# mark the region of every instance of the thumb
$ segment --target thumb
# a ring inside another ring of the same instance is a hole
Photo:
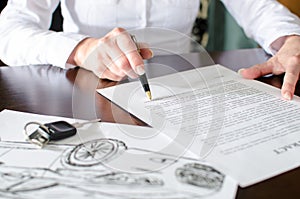
[[[153,51],[149,48],[149,44],[145,43],[140,43],[142,42],[138,43],[140,49],[140,53],[143,59],[149,59],[153,57],[154,55]]]
[[[249,79],[254,79],[259,77],[264,76],[268,74],[271,74],[273,70],[273,64],[271,64],[271,60],[268,61],[260,64],[257,64],[249,68],[245,69],[244,68],[239,70],[238,73],[243,77]]]

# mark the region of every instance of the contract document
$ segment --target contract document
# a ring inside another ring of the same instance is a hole
[[[173,141],[197,155],[199,159],[204,159],[216,165],[219,169],[235,178],[243,188],[297,167],[300,165],[300,98],[295,95],[292,101],[287,101],[281,98],[280,90],[269,85],[253,80],[244,79],[234,72],[220,65],[214,65],[160,77],[149,79],[153,100],[148,101],[139,82],[132,82],[98,90],[99,93],[112,101],[150,125],[158,132],[169,136]]]

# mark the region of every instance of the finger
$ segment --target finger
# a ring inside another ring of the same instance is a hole
[[[109,66],[107,66],[111,71],[112,72],[119,76],[121,76],[124,74],[132,78],[136,78],[138,77],[131,67],[131,66],[126,56],[118,46],[112,41],[113,42],[108,43],[104,49],[107,52],[111,62],[107,64]]]
[[[117,59],[116,57],[116,60],[114,60],[105,52],[100,52],[98,56],[98,58],[101,62],[102,60],[102,64],[104,68],[104,69],[108,69],[109,70],[113,73],[118,76],[124,77],[126,75],[122,69],[123,68],[117,67],[119,66],[115,63]],[[119,50],[114,50],[117,51]]]
[[[267,62],[261,64],[257,64],[249,68],[245,69],[240,69],[238,73],[242,75],[245,78],[250,79],[254,79],[259,77],[264,76],[268,74],[272,74],[273,70],[273,67],[272,60],[268,60]]]
[[[103,79],[107,79],[115,81],[120,81],[123,77],[124,76],[119,76],[114,73],[113,74],[110,70],[106,69],[108,70],[104,70],[103,72],[96,74],[99,78]]]
[[[111,61],[108,65],[107,63],[107,67],[110,71],[112,73],[118,76],[123,77],[127,75],[122,69],[120,71],[120,67],[116,65],[114,61]]]
[[[286,72],[284,76],[283,84],[282,86],[281,93],[284,98],[288,100],[291,100],[294,93],[297,82],[299,78],[300,68],[299,66],[300,62],[298,62],[296,61],[286,68]]]
[[[90,69],[96,76],[102,79],[108,79],[112,80],[117,81],[121,79],[126,75],[124,74],[118,75],[110,71],[110,69],[105,66],[103,62],[99,62],[101,63],[98,63],[98,65]]]
[[[119,47],[117,43],[117,39],[120,37],[124,37],[124,34],[127,38],[128,37],[128,33],[124,29],[120,28],[116,28],[104,37],[100,39],[99,45],[99,49],[102,51],[98,54],[105,54],[113,61],[109,63],[105,63],[108,69],[109,67],[111,72],[117,74],[115,75],[122,76],[124,72],[127,76],[128,76],[132,78],[137,78],[138,77],[134,71],[133,70],[126,56]]]
[[[140,54],[137,50],[137,47],[133,40],[131,38],[129,34],[121,34],[117,39],[118,46],[119,46],[122,52],[124,52],[125,56],[126,56],[128,61],[129,61],[130,65],[135,72],[139,75],[141,75],[145,73],[144,67],[144,63],[142,58]]]
[[[149,59],[153,57],[154,55],[153,51],[152,51],[147,43],[138,43],[140,50],[140,55],[141,55],[143,59]]]
[[[152,50],[148,49],[141,49],[140,51],[140,55],[141,55],[143,59],[149,59],[153,58],[154,55]]]
[[[286,71],[284,78],[283,84],[281,89],[281,93],[284,98],[288,100],[291,100],[294,93],[296,84],[298,80],[298,75],[293,74],[291,73],[287,73]]]
[[[126,52],[126,56],[132,68],[135,72],[135,73],[139,75],[143,75],[145,73],[144,64],[143,60],[140,54],[136,51],[133,52],[127,53]]]
[[[112,55],[115,56],[112,61],[113,61],[113,66],[117,66],[115,67],[116,71],[115,69],[116,73],[118,69],[119,73],[120,72],[124,73],[131,78],[135,78],[139,77],[137,75],[131,66],[130,62],[129,61],[127,56],[120,50],[116,50],[115,53],[118,53],[118,57],[117,55]]]
[[[96,63],[98,63],[98,71],[100,72],[101,70],[104,71],[107,69],[111,71],[113,73],[118,76],[124,77],[125,75],[125,73],[117,67],[117,66],[111,58],[104,52],[101,51],[103,50],[99,50],[98,56],[98,60],[100,60]]]

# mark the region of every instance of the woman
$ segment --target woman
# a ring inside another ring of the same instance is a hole
[[[131,0],[38,0],[9,0],[7,6],[2,13],[0,19],[0,58],[9,65],[17,65],[47,63],[59,66],[65,67],[66,63],[81,66],[94,72],[98,77],[119,80],[126,75],[133,78],[144,72],[144,68],[142,58],[147,59],[153,56],[152,52],[145,44],[141,44],[141,52],[138,53],[129,33],[125,30],[150,27],[165,28],[189,35],[199,7],[199,0],[141,0],[137,1]],[[271,73],[276,74],[286,72],[282,89],[282,94],[287,100],[291,100],[300,71],[300,20],[275,0],[250,0],[238,1],[222,0],[224,4],[244,29],[247,35],[255,39],[266,51],[275,55],[265,63],[241,70],[240,74],[247,78],[254,78]],[[64,19],[64,32],[50,32],[49,29],[52,13],[60,2]],[[97,64],[90,65],[85,62],[90,54],[96,51]]]

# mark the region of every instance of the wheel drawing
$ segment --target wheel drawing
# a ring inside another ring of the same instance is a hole
[[[96,139],[98,140],[94,140],[86,142],[82,144],[78,145],[72,150],[70,152],[67,156],[65,162],[68,164],[75,166],[81,166],[85,167],[92,166],[105,163],[112,159],[127,149],[126,145],[122,142],[117,140],[111,139]]]

